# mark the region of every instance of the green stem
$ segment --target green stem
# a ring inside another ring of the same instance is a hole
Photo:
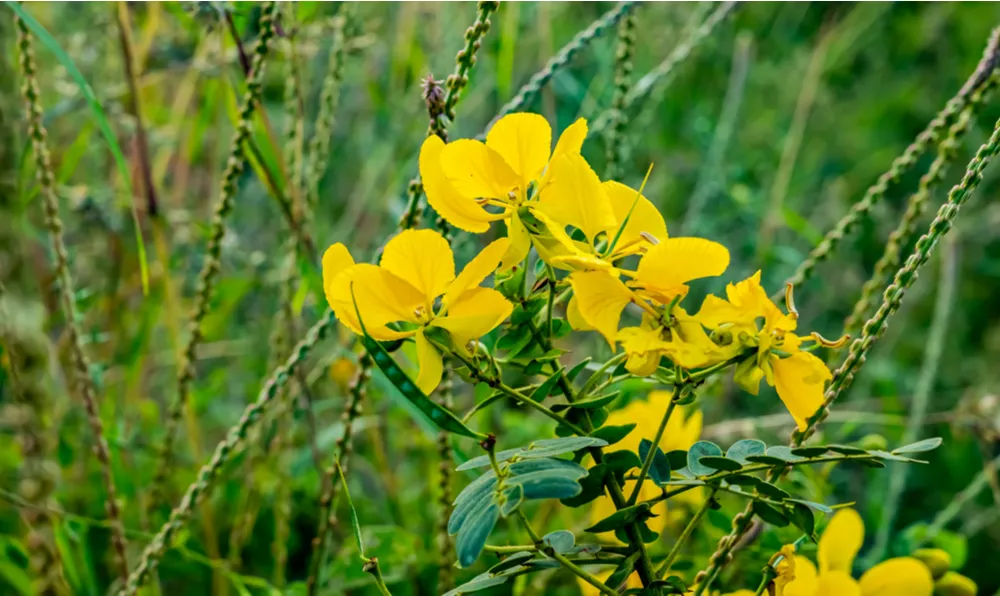
[[[769,564],[765,569],[761,582],[755,591],[753,596],[762,596],[767,588],[776,576],[776,570]]]
[[[670,571],[671,566],[679,555],[683,546],[693,533],[694,529],[698,525],[710,506],[718,489],[715,489],[698,509],[695,514],[686,526],[674,544],[661,566],[657,569],[655,574],[658,579]]]
[[[372,557],[364,566],[364,571],[372,575],[379,592],[384,596],[392,596],[386,585],[383,577],[376,557]]]
[[[617,593],[591,574],[586,571],[574,563],[558,552],[552,551],[551,556],[565,568],[587,583],[594,587],[602,593],[611,596],[616,596]]]
[[[677,404],[682,385],[679,384],[674,386],[674,390],[669,403],[662,417],[659,425],[652,441],[652,444],[643,462],[635,485],[627,502],[628,506],[634,505],[641,491],[642,486],[647,476],[655,456],[659,449],[659,445],[669,420]]]

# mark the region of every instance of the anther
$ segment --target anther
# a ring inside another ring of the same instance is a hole
[[[656,237],[649,233],[645,231],[641,231],[640,236],[651,244],[658,245],[660,242]]]

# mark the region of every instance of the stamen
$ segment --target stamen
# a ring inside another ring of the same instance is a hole
[[[817,332],[811,332],[811,337],[820,345],[827,348],[839,348],[845,346],[850,339],[850,335],[846,334],[841,337],[836,341],[832,341],[825,338]]]
[[[788,316],[794,320],[798,320],[798,313],[795,306],[793,293],[794,287],[792,283],[787,283],[786,286],[785,298],[786,306],[789,312]]]
[[[657,238],[650,233],[644,231],[640,232],[640,236],[651,244],[657,245],[661,242]]]
[[[414,310],[414,316],[418,319],[422,319],[426,314],[427,310],[424,305],[418,305]]]

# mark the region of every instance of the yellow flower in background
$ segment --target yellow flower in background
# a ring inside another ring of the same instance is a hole
[[[800,337],[791,332],[797,328],[797,317],[793,302],[789,301],[790,313],[784,313],[770,300],[760,283],[760,270],[748,279],[727,286],[727,301],[712,295],[707,297],[696,317],[704,326],[716,330],[716,336],[726,336],[731,356],[746,348],[757,348],[756,357],[745,360],[737,366],[734,378],[745,390],[754,395],[758,395],[760,380],[764,379],[773,387],[801,430],[806,428],[808,419],[822,406],[825,383],[833,377],[824,362],[814,355],[801,349],[803,341],[816,339]],[[758,319],[763,319],[763,324],[758,331]]]
[[[700,238],[668,238],[648,249],[641,259],[635,272],[621,270],[607,271],[579,271],[570,275],[569,280],[573,289],[575,305],[571,300],[569,321],[579,329],[586,327],[599,331],[611,346],[615,345],[621,314],[626,306],[633,302],[645,307],[650,314],[659,312],[643,301],[650,300],[661,305],[667,305],[676,297],[683,297],[688,291],[687,283],[696,279],[721,275],[729,265],[729,251],[720,244]],[[619,273],[632,278],[627,282],[621,282]]]
[[[635,399],[623,408],[611,412],[605,425],[623,425],[637,423],[636,427],[621,441],[613,446],[615,450],[629,450],[637,453],[642,439],[652,440],[672,396],[669,391],[651,391],[646,399]],[[659,444],[660,448],[665,452],[690,448],[699,439],[702,428],[702,414],[700,410],[695,410],[685,417],[683,407],[676,409],[669,420]],[[652,508],[652,513],[658,516],[650,519],[646,522],[653,531],[661,532],[683,520],[681,511],[667,511],[667,503],[663,501]],[[591,523],[595,523],[613,514],[616,510],[611,498],[604,494],[591,504]],[[662,491],[647,479],[640,492],[639,501],[657,497]],[[584,596],[600,594],[594,587],[581,580],[577,581]],[[680,501],[701,502],[697,491],[689,491],[677,497]],[[628,587],[643,587],[637,573],[633,573],[628,580]],[[603,568],[594,571],[602,581],[611,575],[611,570]],[[627,481],[622,490],[627,497],[635,486],[635,481]]]
[[[552,169],[548,165],[562,157],[582,159],[579,154],[587,132],[586,120],[580,119],[564,131],[553,152],[551,148],[552,130],[543,116],[529,113],[514,113],[501,118],[488,132],[485,143],[472,139],[461,139],[446,144],[434,135],[428,136],[421,149],[419,162],[422,182],[429,204],[450,224],[469,232],[480,233],[487,231],[492,221],[506,220],[511,247],[503,260],[503,268],[508,268],[524,259],[530,248],[531,240],[518,214],[519,207],[529,200],[529,186],[534,182],[537,195],[547,183]]]
[[[798,555],[794,556],[795,579],[784,587],[784,596],[932,596],[933,582],[929,569],[916,559],[907,557],[890,559],[875,566],[863,574],[860,580],[854,580],[850,574],[854,559],[861,547],[864,536],[864,524],[859,514],[851,509],[842,509],[833,516],[820,538],[818,548],[818,568],[808,559]]]
[[[443,367],[442,356],[426,337],[423,331],[429,327],[438,327],[448,332],[459,347],[493,330],[512,312],[512,306],[498,291],[479,286],[496,268],[509,246],[507,238],[494,241],[481,252],[456,276],[453,252],[447,242],[438,232],[431,230],[407,230],[387,242],[379,265],[356,264],[344,244],[334,244],[325,253],[323,259],[323,280],[327,301],[338,319],[357,334],[362,332],[355,309],[355,301],[368,334],[381,341],[413,337],[416,343],[419,372],[416,384],[425,393],[431,393],[439,384]]]

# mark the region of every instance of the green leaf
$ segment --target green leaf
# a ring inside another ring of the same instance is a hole
[[[935,437],[922,440],[917,442],[902,446],[892,450],[892,454],[917,453],[931,451],[938,448],[942,444],[943,439],[939,437]]]
[[[769,455],[750,455],[745,458],[748,462],[773,466],[784,465],[788,463],[785,459]]]
[[[804,533],[812,539],[815,531],[815,520],[813,511],[809,506],[796,502],[785,512],[787,514],[792,523]]]
[[[624,425],[616,426],[604,426],[592,432],[590,436],[605,440],[607,445],[612,445],[619,442],[627,436],[637,425],[636,422]]]
[[[688,587],[681,577],[677,576],[670,576],[664,579],[652,582],[651,586],[658,586],[662,594],[669,595],[683,595],[688,593]]]
[[[511,463],[507,468],[508,472],[514,476],[553,470],[563,470],[566,474],[576,478],[581,478],[587,475],[587,470],[582,466],[575,462],[569,460],[550,458],[534,458],[532,459],[525,459]],[[512,477],[507,481],[513,481]]]
[[[791,497],[791,494],[777,486],[769,482],[763,480],[759,480],[757,487],[758,492],[763,495],[778,500],[783,500]]]
[[[498,482],[495,473],[491,470],[466,487],[455,499],[454,508],[449,519],[447,530],[450,536],[458,533],[468,517],[476,508],[481,503],[492,500],[494,491]]]
[[[828,450],[842,455],[862,455],[868,452],[864,449],[857,447],[835,444],[826,446]]]
[[[500,515],[499,506],[492,499],[481,503],[469,516],[459,531],[455,542],[458,561],[460,567],[467,567],[473,564],[478,558]]]
[[[558,530],[545,535],[542,539],[544,543],[550,547],[556,552],[562,554],[571,550],[575,544],[575,536],[571,531],[565,530]]]
[[[615,592],[621,586],[634,571],[636,563],[641,553],[637,551],[625,559],[612,573],[604,583]]]
[[[700,463],[700,461],[703,457],[710,456],[722,456],[722,451],[720,447],[712,442],[704,441],[699,441],[692,445],[687,454],[687,468],[693,474],[697,476],[704,476],[713,474],[716,470]]]
[[[569,382],[573,382],[576,378],[591,362],[591,358],[587,357],[582,361],[578,363],[574,366],[567,372],[566,377]]]
[[[659,447],[656,447],[648,474],[655,484],[662,486],[665,483],[670,480],[671,467],[666,455]],[[644,463],[652,446],[652,442],[646,439],[642,439],[639,446],[639,457]]]
[[[592,409],[607,406],[620,396],[620,392],[613,392],[604,395],[593,397],[589,399],[575,402],[569,405],[570,408],[581,409]]]
[[[794,455],[806,458],[813,458],[821,456],[827,453],[829,450],[827,446],[809,446],[807,447],[799,447],[790,450],[790,453]]]
[[[806,500],[790,498],[786,498],[786,502],[801,504],[826,514],[832,514],[834,509],[824,504]]]
[[[866,459],[862,459],[858,462],[865,466],[871,468],[885,468],[886,464],[880,460],[870,459],[872,460]]]
[[[553,373],[534,390],[530,396],[531,399],[536,402],[542,402],[550,395],[558,383],[563,373],[563,369],[561,366],[557,371]]]
[[[581,487],[581,493],[573,497],[568,499],[564,499],[560,502],[569,507],[578,507],[590,502],[599,497],[605,495],[604,484],[604,475],[610,471],[605,465],[601,464],[590,468],[587,476],[581,478],[578,482]]]
[[[338,474],[344,493],[350,515],[352,528],[354,533],[355,540],[360,554],[363,558],[366,558],[361,531],[360,523],[350,495],[345,475],[338,459],[336,465]]]
[[[496,350],[506,351],[509,357],[514,357],[532,341],[532,335],[530,329],[526,326],[512,326],[506,334],[499,338],[495,346]]]
[[[665,455],[672,470],[680,470],[687,467],[687,451],[683,450],[672,450]]]
[[[86,101],[92,115],[114,158],[118,172],[123,182],[125,194],[128,198],[134,227],[138,253],[143,294],[148,296],[149,286],[149,277],[146,253],[131,181],[130,168],[107,117],[94,91],[68,54],[62,48],[59,43],[33,16],[26,12],[19,3],[5,0],[6,4],[38,39],[44,47],[51,51],[77,85]]]
[[[468,582],[445,593],[444,596],[458,596],[483,590],[503,584],[507,582],[510,576],[501,575],[497,576],[492,575],[490,571],[477,576]],[[515,555],[512,555],[509,559]]]
[[[743,486],[756,486],[761,480],[753,476],[745,475],[739,474],[741,475],[736,475],[727,477],[726,480],[730,485]]]
[[[739,461],[720,456],[705,456],[698,459],[700,465],[722,471],[737,471],[743,468]]]
[[[790,448],[786,446],[771,446],[767,450],[765,455],[780,459],[786,462],[797,462],[802,460],[803,458],[793,454]]]
[[[752,511],[764,521],[778,527],[784,527],[790,524],[785,515],[770,505],[759,501],[752,501]]]
[[[892,453],[879,450],[872,450],[868,453],[879,458],[885,460],[909,463],[915,463],[926,464],[926,461],[914,459]]]
[[[503,572],[518,566],[534,557],[535,553],[526,551],[522,551],[508,556],[499,563],[495,565],[488,570],[488,574],[493,575],[501,574]]]
[[[544,472],[539,472],[509,479],[506,482],[514,482],[516,478],[517,482],[523,489],[525,499],[567,499],[579,495],[583,490],[577,479],[555,470]]]
[[[518,509],[525,498],[523,487],[520,484],[516,484],[503,491],[503,502],[500,509],[500,514],[505,518]]]
[[[644,519],[651,516],[649,511],[650,505],[646,503],[641,503],[618,510],[609,516],[604,518],[585,530],[592,533],[600,533],[612,531],[639,519]]]
[[[766,444],[762,441],[754,439],[742,439],[730,446],[725,455],[728,458],[736,461],[744,465],[748,463],[746,457],[752,455],[761,455],[765,453],[766,449]]]
[[[632,469],[641,467],[642,463],[635,452],[623,450],[620,450],[605,454],[602,462],[609,472],[615,475],[621,485],[624,483],[624,477],[627,472]]]
[[[482,468],[490,466],[490,460],[488,455],[483,455],[472,458],[457,467],[455,471],[464,471],[478,468]],[[504,450],[494,453],[498,463],[502,463],[519,454],[523,453],[526,449],[518,447],[516,448]]]
[[[572,452],[591,447],[603,447],[608,445],[609,443],[600,438],[592,437],[569,437],[539,440],[534,442],[518,456],[526,458],[548,457]]]

